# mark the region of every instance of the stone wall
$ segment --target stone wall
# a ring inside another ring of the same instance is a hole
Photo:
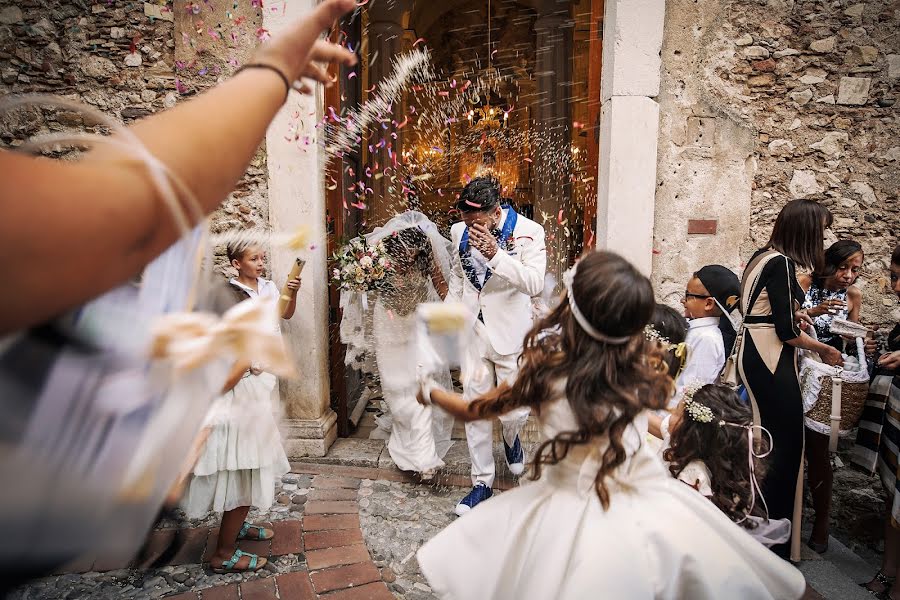
[[[37,92],[59,95],[83,102],[128,123],[161,110],[216,83],[246,59],[255,46],[262,21],[261,8],[242,1],[236,9],[230,0],[191,3],[181,0],[166,2],[105,1],[93,4],[84,1],[40,0],[0,1],[0,94]],[[265,225],[268,221],[267,176],[264,146],[257,154],[238,187],[212,217],[212,231]],[[0,145],[15,146],[24,138],[44,130],[56,131],[83,126],[80,116],[66,111],[16,111],[0,128]],[[216,265],[227,273],[230,269],[220,252]]]
[[[806,197],[823,202],[836,216],[833,232],[838,237],[859,239],[866,251],[865,272],[859,282],[865,297],[864,321],[884,323],[900,319],[895,298],[886,291],[885,268],[892,248],[900,239],[900,108],[895,102],[900,93],[900,2],[883,0],[868,3],[773,0],[723,0],[717,1],[669,0],[663,51],[660,142],[657,188],[655,282],[666,300],[674,303],[691,271],[704,264],[717,261],[739,270],[755,248],[765,242],[778,211],[789,199]],[[717,221],[691,224],[689,220]]]

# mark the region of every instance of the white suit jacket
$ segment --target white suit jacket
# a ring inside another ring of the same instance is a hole
[[[451,227],[451,273],[448,299],[462,302],[471,312],[473,320],[481,313],[490,343],[498,354],[508,355],[520,352],[523,346],[524,337],[533,325],[532,297],[540,295],[543,291],[546,267],[545,231],[539,224],[519,214],[511,238],[509,250],[499,249],[488,265],[491,275],[480,291],[473,285],[464,272],[459,252],[460,243],[467,226],[462,221]]]

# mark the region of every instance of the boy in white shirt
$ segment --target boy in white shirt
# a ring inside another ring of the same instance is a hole
[[[690,385],[703,385],[716,382],[735,341],[736,333],[730,314],[737,306],[740,293],[740,281],[732,271],[721,265],[708,265],[697,271],[689,281],[683,299],[684,315],[690,323],[686,339],[688,354],[686,365],[676,380],[676,393],[670,401],[669,409],[677,405],[686,387]]]

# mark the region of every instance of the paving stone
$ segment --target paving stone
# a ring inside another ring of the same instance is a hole
[[[382,575],[372,562],[361,563],[314,572],[310,576],[315,589],[319,594],[341,589],[363,585],[368,583],[380,581]]]
[[[201,591],[202,600],[239,600],[239,584],[233,584],[231,585],[223,585],[205,589]]]
[[[218,539],[219,527],[210,528],[208,535],[205,549],[202,558],[201,562],[208,563],[216,550]]]
[[[303,541],[302,536],[303,530],[300,521],[282,521],[273,524],[273,529],[275,533],[271,549],[272,555],[297,554],[303,551]]]
[[[361,479],[348,477],[337,477],[318,475],[312,479],[311,487],[318,489],[349,488],[355,489],[359,487]]]
[[[193,592],[187,592],[179,594],[172,596],[166,596],[166,600],[199,600],[200,598],[197,593]],[[208,600],[204,595],[204,600]]]
[[[270,557],[272,553],[272,540],[240,540],[238,543],[238,548],[245,552],[253,553],[266,558]]]
[[[310,551],[306,553],[307,564],[310,570],[316,570],[341,565],[352,564],[369,560],[369,554],[365,545],[361,544]]]
[[[240,584],[240,595],[242,600],[277,600],[275,578],[271,578],[259,579]]]
[[[383,582],[377,582],[357,587],[334,592],[323,597],[329,600],[394,600],[394,596]]]
[[[346,546],[363,543],[362,532],[357,528],[352,529],[312,532],[305,532],[303,543],[307,551],[317,550],[325,548]]]
[[[316,596],[309,578],[308,571],[297,571],[288,574],[280,575],[275,578],[280,598],[283,600],[315,600]]]
[[[333,489],[312,489],[308,495],[308,501],[348,500],[357,500],[358,491],[355,489],[347,488],[337,488]]]
[[[320,514],[352,514],[357,513],[359,509],[356,501],[308,501],[305,506],[305,513],[309,515]]]
[[[177,551],[169,563],[173,565],[200,563],[204,552],[209,534],[209,527],[200,527],[180,531],[175,541],[179,545]]]
[[[343,514],[341,515],[305,515],[302,522],[303,528],[306,532],[312,531],[334,529],[340,529],[357,528],[361,525],[357,514]]]

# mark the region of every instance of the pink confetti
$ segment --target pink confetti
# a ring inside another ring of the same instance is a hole
[[[370,93],[374,91],[376,88],[376,84],[373,84],[370,89],[365,90],[366,93]]]
[[[268,40],[271,36],[269,32],[265,28],[259,27],[256,32],[256,36],[260,41],[264,41]]]
[[[414,43],[412,47],[414,48],[420,43],[422,43],[426,41],[425,38],[418,38]]]
[[[348,74],[348,80],[356,77],[357,75],[358,74],[354,71]]]

